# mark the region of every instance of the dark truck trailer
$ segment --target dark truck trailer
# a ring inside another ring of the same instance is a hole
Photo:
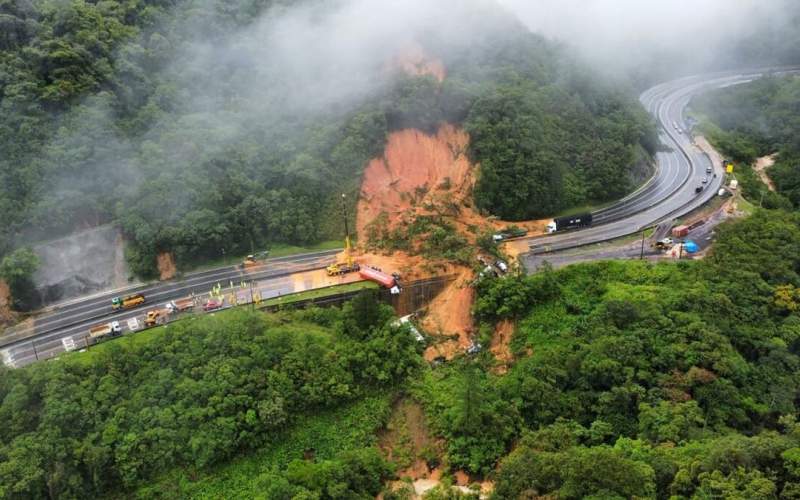
[[[585,213],[568,216],[555,218],[547,225],[547,232],[550,233],[567,229],[589,226],[592,224],[592,213]]]

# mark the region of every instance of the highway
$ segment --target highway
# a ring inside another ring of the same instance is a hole
[[[714,197],[724,181],[725,173],[720,165],[713,166],[707,156],[694,146],[686,131],[685,110],[693,96],[708,90],[748,82],[760,76],[762,71],[742,73],[721,73],[683,78],[655,86],[641,94],[640,102],[656,119],[659,126],[659,136],[664,148],[656,154],[657,167],[655,175],[638,190],[616,203],[593,213],[593,225],[589,227],[528,238],[530,251],[519,256],[526,269],[536,269],[541,255],[617,238],[641,231],[658,223],[676,218],[691,211],[704,204]],[[699,185],[704,189],[699,193],[694,192]],[[706,171],[708,166],[714,170],[710,175]],[[708,183],[702,182],[707,177]]]
[[[610,240],[638,232],[659,222],[671,220],[695,209],[715,196],[726,175],[718,165],[712,175],[705,172],[711,163],[707,156],[694,147],[685,130],[684,111],[693,95],[714,88],[744,83],[760,76],[761,71],[740,74],[721,73],[683,78],[655,86],[641,94],[640,102],[657,120],[663,149],[656,154],[657,171],[643,186],[621,200],[593,213],[594,225],[587,228],[528,238],[529,252],[520,256],[520,261],[529,269],[534,269],[544,254]],[[88,328],[114,320],[120,321],[126,330],[126,321],[131,318],[142,318],[147,311],[178,298],[206,295],[214,285],[251,283],[263,299],[293,292],[290,274],[326,267],[340,250],[332,250],[266,260],[264,265],[243,270],[234,266],[189,274],[178,280],[140,285],[57,304],[33,320],[5,330],[0,337],[0,360],[9,366],[21,366],[40,359],[48,359],[66,350],[78,349],[87,345]],[[148,300],[144,305],[121,312],[111,312],[111,298],[132,293],[143,293]],[[703,190],[698,194],[694,189],[703,185]],[[708,183],[701,182],[708,175]]]
[[[259,293],[264,300],[294,291],[292,274],[326,267],[340,250],[330,250],[264,260],[264,264],[243,270],[237,266],[231,266],[188,274],[183,279],[135,286],[61,303],[49,308],[47,312],[34,319],[32,324],[25,323],[6,330],[0,338],[0,357],[5,364],[11,366],[21,366],[40,359],[48,359],[72,347],[81,348],[86,346],[89,327],[113,320],[120,321],[124,331],[128,330],[127,320],[135,317],[141,320],[147,311],[162,306],[168,301],[189,296],[196,296],[198,306],[216,284],[227,288],[232,282],[236,287],[242,283],[254,283],[254,293]],[[114,313],[111,308],[111,298],[128,294],[142,293],[148,301],[138,307]],[[249,286],[240,293],[250,294]]]

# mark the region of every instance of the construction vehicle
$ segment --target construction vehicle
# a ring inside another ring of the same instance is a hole
[[[112,322],[100,325],[90,328],[89,333],[90,337],[94,339],[99,339],[108,335],[116,336],[122,333],[121,327],[118,321],[112,321]]]
[[[355,262],[352,256],[352,252],[349,234],[345,238],[345,262],[336,263],[329,265],[326,270],[328,276],[336,276],[359,271],[361,268],[359,264]]]
[[[162,323],[164,318],[168,316],[170,312],[169,309],[155,309],[147,312],[144,323],[146,327],[151,327],[156,325]]]
[[[141,294],[132,294],[121,298],[117,297],[112,298],[112,310],[117,311],[123,309],[129,309],[144,303],[145,301],[145,296]]]
[[[584,213],[571,216],[559,217],[555,218],[548,224],[546,229],[547,233],[553,233],[558,231],[580,227],[588,226],[592,224],[592,213]]]
[[[260,265],[264,262],[261,262],[268,257],[270,251],[263,251],[256,254],[247,255],[240,265],[240,268],[243,269]]]
[[[194,299],[190,297],[186,297],[168,302],[165,306],[171,313],[184,312],[190,310],[194,308]]]
[[[349,234],[347,215],[346,196],[342,193],[342,206],[344,222],[345,236],[345,261],[343,262],[332,264],[326,268],[327,276],[336,276],[358,271],[360,270],[360,266],[358,263],[354,262]]]

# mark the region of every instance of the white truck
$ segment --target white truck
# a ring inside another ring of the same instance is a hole
[[[95,326],[89,329],[89,333],[90,337],[97,340],[109,335],[114,336],[121,334],[122,330],[119,321],[112,321],[112,322],[100,325]]]

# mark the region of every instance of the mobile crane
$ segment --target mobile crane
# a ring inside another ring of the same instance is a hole
[[[342,194],[342,205],[344,217],[345,231],[345,260],[346,261],[332,264],[326,268],[327,276],[336,276],[358,271],[360,270],[360,265],[353,260],[352,251],[347,220],[347,216],[345,194]]]

